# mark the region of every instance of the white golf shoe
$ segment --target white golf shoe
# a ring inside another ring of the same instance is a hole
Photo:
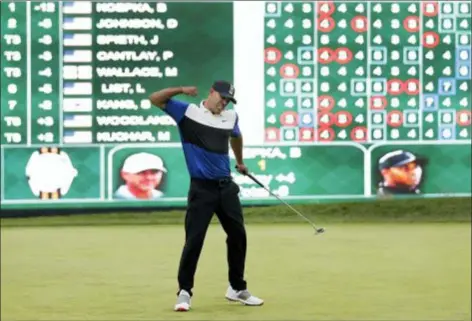
[[[185,312],[190,310],[191,304],[191,299],[190,295],[187,291],[183,290],[182,289],[179,293],[177,300],[177,302],[174,307],[174,311]]]
[[[238,291],[234,290],[231,286],[229,286],[225,296],[228,300],[242,303],[242,304],[250,306],[258,306],[263,305],[264,301],[261,299],[250,294],[251,293],[247,290]]]

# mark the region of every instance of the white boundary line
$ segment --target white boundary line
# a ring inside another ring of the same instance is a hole
[[[27,146],[31,146],[32,137],[31,133],[32,133],[31,127],[32,117],[31,118],[32,113],[31,108],[32,110],[32,89],[31,91],[32,86],[31,81],[32,81],[31,72],[32,67],[31,66],[31,3],[29,0],[26,4],[26,31],[27,45],[26,43],[27,51],[27,83],[26,96],[27,104],[26,102],[27,108]]]
[[[58,71],[59,75],[58,80],[59,78],[59,89],[58,87],[59,93],[59,115],[60,119],[59,136],[60,134],[59,141],[61,146],[64,146],[63,139],[63,131],[64,127],[63,120],[64,122],[63,115],[63,65],[64,67],[63,58],[63,51],[64,53],[63,46],[63,3],[60,1],[58,1],[58,10],[59,18],[58,16],[59,26],[59,67]]]
[[[2,205],[29,204],[59,204],[82,203],[94,203],[100,206],[102,204],[107,204],[126,205],[124,204],[136,205],[140,207],[151,207],[159,203],[176,202],[184,202],[179,205],[168,205],[171,206],[182,206],[186,204],[187,198],[185,197],[172,197],[149,201],[139,201],[113,200],[107,199],[103,200],[95,199],[73,199],[51,200],[10,200],[2,201]],[[323,196],[301,195],[299,196],[286,196],[282,198],[285,200],[310,200],[314,201],[321,200],[331,200],[336,199],[355,200],[364,201],[380,199],[375,196],[349,195],[335,195]],[[435,193],[431,194],[422,194],[419,196],[394,197],[393,200],[406,199],[437,198],[456,197],[471,197],[472,193],[450,193],[438,194]],[[276,202],[277,200],[270,196],[265,197],[241,197],[241,201],[249,203],[256,201]],[[271,205],[266,203],[260,205]]]
[[[420,88],[419,97],[419,103],[418,107],[419,109],[418,116],[420,121],[419,122],[418,138],[421,143],[423,140],[423,127],[424,123],[423,114],[423,102],[424,98],[423,81],[424,51],[424,47],[421,45],[423,41],[424,29],[423,25],[424,23],[424,15],[422,6],[423,4],[422,1],[419,5],[420,32],[419,33],[419,66],[418,70],[419,76],[419,84]]]
[[[0,194],[0,198],[2,201],[3,203],[4,197],[4,182],[5,178],[4,159],[4,150],[2,149],[0,149],[0,171],[1,179]]]
[[[105,195],[105,176],[106,172],[105,167],[105,148],[104,146],[100,146],[100,165],[99,163],[100,169],[100,199],[101,201],[105,200],[106,196]]]

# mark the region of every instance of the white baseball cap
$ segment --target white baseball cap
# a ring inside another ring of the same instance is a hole
[[[168,172],[164,166],[163,162],[161,158],[153,154],[142,152],[131,155],[127,157],[122,167],[122,171],[128,173],[136,174],[142,171],[152,169],[159,170],[164,172]]]

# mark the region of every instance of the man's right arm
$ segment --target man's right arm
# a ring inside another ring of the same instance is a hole
[[[172,99],[175,96],[179,94],[184,94],[194,96],[198,93],[195,87],[175,87],[173,88],[168,88],[155,92],[149,96],[149,98],[152,104],[158,107],[173,118],[178,124],[184,116],[189,104],[188,103]]]
[[[182,87],[174,87],[172,88],[166,88],[159,91],[155,92],[149,96],[149,98],[152,104],[164,110],[168,101],[173,97],[184,92]]]

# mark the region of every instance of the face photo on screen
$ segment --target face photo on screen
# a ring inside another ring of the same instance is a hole
[[[400,150],[396,150],[384,154],[378,161],[377,164],[378,173],[380,178],[377,189],[377,194],[381,196],[399,194],[421,194],[420,186],[424,180],[424,171],[426,163],[426,160],[408,151]]]
[[[122,167],[120,169],[120,177],[123,183],[114,193],[114,199],[143,200],[157,199],[163,197],[164,193],[160,189],[164,175],[167,171],[162,160],[159,156],[149,153],[142,152],[130,155],[125,160]]]

